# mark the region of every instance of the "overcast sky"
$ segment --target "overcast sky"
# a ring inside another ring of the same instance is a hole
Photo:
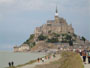
[[[80,35],[81,36],[85,36],[89,41],[90,39],[90,0],[0,0],[0,50],[7,50],[12,49],[14,45],[19,45],[23,43],[23,42],[29,38],[30,34],[32,34],[34,31],[35,27],[40,26],[41,26],[41,25],[46,23],[46,21],[51,19],[52,21],[54,18],[55,11],[56,7],[56,3],[58,6],[59,16],[62,17],[63,17],[67,20],[68,24],[72,24],[74,28],[76,34]]]

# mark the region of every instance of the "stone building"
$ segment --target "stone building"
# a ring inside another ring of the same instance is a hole
[[[25,44],[20,45],[22,46],[15,46],[14,48],[14,52],[25,52],[30,50],[30,49],[29,45]]]
[[[48,20],[46,24],[42,25],[41,27],[37,27],[35,30],[35,34],[34,32],[36,39],[40,34],[47,35],[50,33],[59,33],[57,34],[65,33],[69,33],[67,32],[72,33],[74,33],[74,28],[73,30],[71,23],[69,26],[67,23],[65,19],[58,16],[58,10],[56,8],[55,19],[56,20]]]
[[[30,39],[28,40],[30,44],[34,42],[35,42],[35,46],[32,48],[29,47],[30,45],[26,43],[25,45],[25,43],[20,46],[15,46],[14,48],[14,52],[20,52],[31,51],[29,50],[34,51],[46,51],[50,49],[56,49],[65,48],[69,48],[69,43],[62,43],[64,44],[58,43],[53,44],[55,43],[46,43],[46,41],[45,40],[41,41],[40,39],[38,42],[38,39],[39,35],[43,34],[44,36],[48,36],[48,38],[52,38],[53,36],[52,35],[53,33],[56,34],[54,33],[59,34],[66,34],[67,33],[72,35],[72,38],[72,39],[76,41],[73,42],[73,45],[76,45],[72,48],[76,48],[86,46],[86,45],[90,47],[90,43],[87,39],[85,43],[84,44],[83,40],[80,39],[80,36],[76,35],[76,38],[74,35],[73,37],[74,33],[74,27],[73,29],[72,24],[68,24],[66,20],[64,18],[60,17],[59,16],[57,8],[56,7],[56,11],[55,15],[54,20],[48,20],[47,23],[39,27],[36,27],[35,31],[34,32],[34,36],[32,40]],[[62,41],[63,36],[59,36],[58,39],[60,41]]]

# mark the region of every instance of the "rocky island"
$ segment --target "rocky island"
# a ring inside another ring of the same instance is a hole
[[[33,32],[35,33],[30,35],[30,36],[22,45],[18,46],[14,46],[14,52],[20,52],[29,51],[33,51],[44,52],[42,51],[46,52],[51,51],[56,51],[60,49],[61,48],[67,49],[71,47],[76,49],[77,48],[83,48],[81,47],[86,48],[88,48],[90,44],[90,43],[85,37],[81,37],[75,34],[74,29],[72,26],[72,24],[68,24],[66,20],[64,18],[60,17],[59,16],[57,8],[56,7],[55,18],[54,20],[48,20],[47,23],[39,27],[36,27],[35,31]]]

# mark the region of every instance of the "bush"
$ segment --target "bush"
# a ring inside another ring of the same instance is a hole
[[[23,43],[26,44],[30,44],[30,39],[31,41],[34,37],[34,34],[31,34],[29,38]]]
[[[72,36],[67,34],[65,38],[67,40],[71,40],[72,38]]]
[[[34,34],[31,34],[30,36],[30,40],[32,40],[34,38]]]
[[[73,33],[73,36],[76,37],[77,37],[77,35]]]
[[[73,41],[71,39],[69,42],[70,47],[71,46],[73,46]]]
[[[53,32],[55,38],[56,37],[60,37],[60,34],[54,33]]]
[[[32,48],[37,44],[34,42],[33,42],[29,44],[29,47]]]
[[[41,34],[40,36],[39,34],[38,40],[43,40],[47,39],[47,36],[45,36]]]
[[[85,44],[86,38],[82,36],[81,40],[85,41],[84,42]]]
[[[59,42],[58,38],[51,38],[50,40],[49,38],[47,42],[54,43],[55,43]]]

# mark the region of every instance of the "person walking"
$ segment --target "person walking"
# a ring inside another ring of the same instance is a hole
[[[54,53],[53,55],[54,59],[56,56]]]
[[[40,58],[36,59],[39,61],[37,62],[40,62]]]
[[[9,67],[11,67],[11,63],[10,62],[8,63]]]
[[[14,66],[14,62],[12,60],[11,65],[12,66]]]
[[[86,64],[86,50],[83,50],[82,53],[83,62]]]
[[[42,59],[42,62],[44,62],[45,58],[44,60],[44,56]]]
[[[82,51],[83,50],[79,49],[80,56],[82,56]]]
[[[90,64],[90,49],[88,52],[88,64]]]

